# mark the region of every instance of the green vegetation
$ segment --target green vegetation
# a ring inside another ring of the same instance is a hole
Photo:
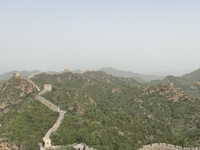
[[[42,139],[50,127],[54,124],[56,119],[57,119],[58,114],[55,113],[51,111],[34,99],[29,97],[25,101],[20,104],[22,105],[17,106],[7,114],[1,118],[2,121],[1,134],[5,133],[4,137],[8,137],[10,141],[14,141],[16,144],[21,146],[25,150],[31,149],[36,149],[37,144],[42,141]]]
[[[191,147],[196,146],[200,146],[200,114],[199,110],[200,104],[199,85],[185,79],[170,76],[160,81],[154,81],[145,84],[141,84],[132,79],[124,78],[119,78],[100,72],[86,72],[83,74],[74,74],[68,71],[67,73],[51,75],[43,74],[38,74],[32,80],[42,89],[44,84],[52,84],[54,89],[43,96],[68,112],[58,130],[51,137],[53,145],[67,145],[81,142],[100,150],[109,150],[122,149],[127,150],[139,148],[146,144],[157,142]],[[33,99],[30,94],[27,93],[19,104],[10,104],[9,107],[13,109],[6,114],[2,114],[1,124],[9,124],[0,129],[1,133],[5,133],[10,140],[29,149],[33,149],[42,138],[48,129],[55,123],[57,115],[41,104]],[[8,101],[20,94],[20,89],[16,88],[21,81],[12,81],[6,91],[1,94],[0,102],[4,101]]]
[[[199,143],[195,136],[189,139],[187,134],[199,132],[197,126],[198,123],[194,120],[199,120],[198,114],[199,98],[198,99],[199,89],[193,90],[191,88],[194,84],[186,80],[170,76],[161,81],[157,81],[142,85],[135,81],[130,79],[120,78],[113,77],[102,72],[87,72],[81,75],[68,73],[60,75],[44,75],[48,82],[55,85],[53,91],[44,95],[48,99],[62,108],[68,111],[68,116],[62,124],[57,133],[53,135],[53,142],[65,145],[78,142],[84,142],[99,149],[118,149],[119,145],[124,146],[124,149],[138,148],[145,144],[156,142],[162,142],[185,146],[197,146]],[[167,86],[171,83],[174,83],[174,86],[186,91],[187,96],[192,96],[193,95],[189,92],[198,93],[192,97],[191,97],[192,101],[185,97],[181,97],[179,101],[176,102],[168,100],[165,95],[158,94],[160,91],[147,95],[142,92],[142,88],[149,87],[151,90]],[[76,110],[78,103],[86,110],[84,115],[80,116],[76,114]],[[90,105],[88,100],[84,95],[85,93],[94,99],[97,104],[95,108]],[[57,86],[59,83],[55,83],[56,79],[62,79],[59,84],[63,86]],[[71,105],[74,109],[72,112],[68,110]],[[34,80],[36,81],[43,78],[38,76]],[[117,92],[112,92],[113,89],[117,89]],[[81,136],[79,141],[77,137]],[[67,127],[71,128],[69,131]]]

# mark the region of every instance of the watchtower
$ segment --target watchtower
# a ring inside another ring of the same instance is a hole
[[[15,78],[19,78],[20,77],[20,73],[18,72],[14,73],[13,75]]]
[[[52,85],[50,84],[45,84],[44,86],[44,90],[50,92],[52,91]]]

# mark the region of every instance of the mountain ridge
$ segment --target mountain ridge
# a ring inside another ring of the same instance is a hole
[[[165,76],[150,75],[146,75],[137,73],[134,73],[130,71],[124,71],[115,69],[111,67],[107,67],[109,68],[104,68],[100,69],[100,71],[104,71],[105,73],[110,74],[114,76],[119,77],[132,78],[141,83],[145,83],[153,80],[163,79]]]
[[[200,82],[200,68],[192,72],[185,74],[182,76],[181,77],[191,81],[194,82]]]

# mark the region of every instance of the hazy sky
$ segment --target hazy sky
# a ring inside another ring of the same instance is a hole
[[[102,67],[113,67],[117,69],[133,71],[139,73],[154,73],[180,74],[192,71],[200,68],[200,0],[97,0],[8,0],[0,0],[0,74],[12,70],[31,70],[38,69],[44,71],[52,70],[59,71],[65,68],[74,69],[98,69]]]

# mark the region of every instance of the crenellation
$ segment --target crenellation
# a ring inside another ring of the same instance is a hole
[[[167,144],[167,147],[172,148],[176,147],[175,146],[171,144]]]
[[[159,143],[160,146],[165,147],[168,145],[165,143]]]
[[[200,148],[196,147],[191,148],[187,147],[176,146],[171,144],[159,143],[154,143],[149,145],[145,145],[141,148],[137,150],[200,150]]]
[[[154,143],[150,145],[154,147],[156,146],[156,147],[160,145],[158,143]]]
[[[177,148],[175,149],[182,150],[182,147],[180,146],[174,146]]]
[[[146,145],[142,147],[145,147],[143,148],[151,147],[151,145]]]

